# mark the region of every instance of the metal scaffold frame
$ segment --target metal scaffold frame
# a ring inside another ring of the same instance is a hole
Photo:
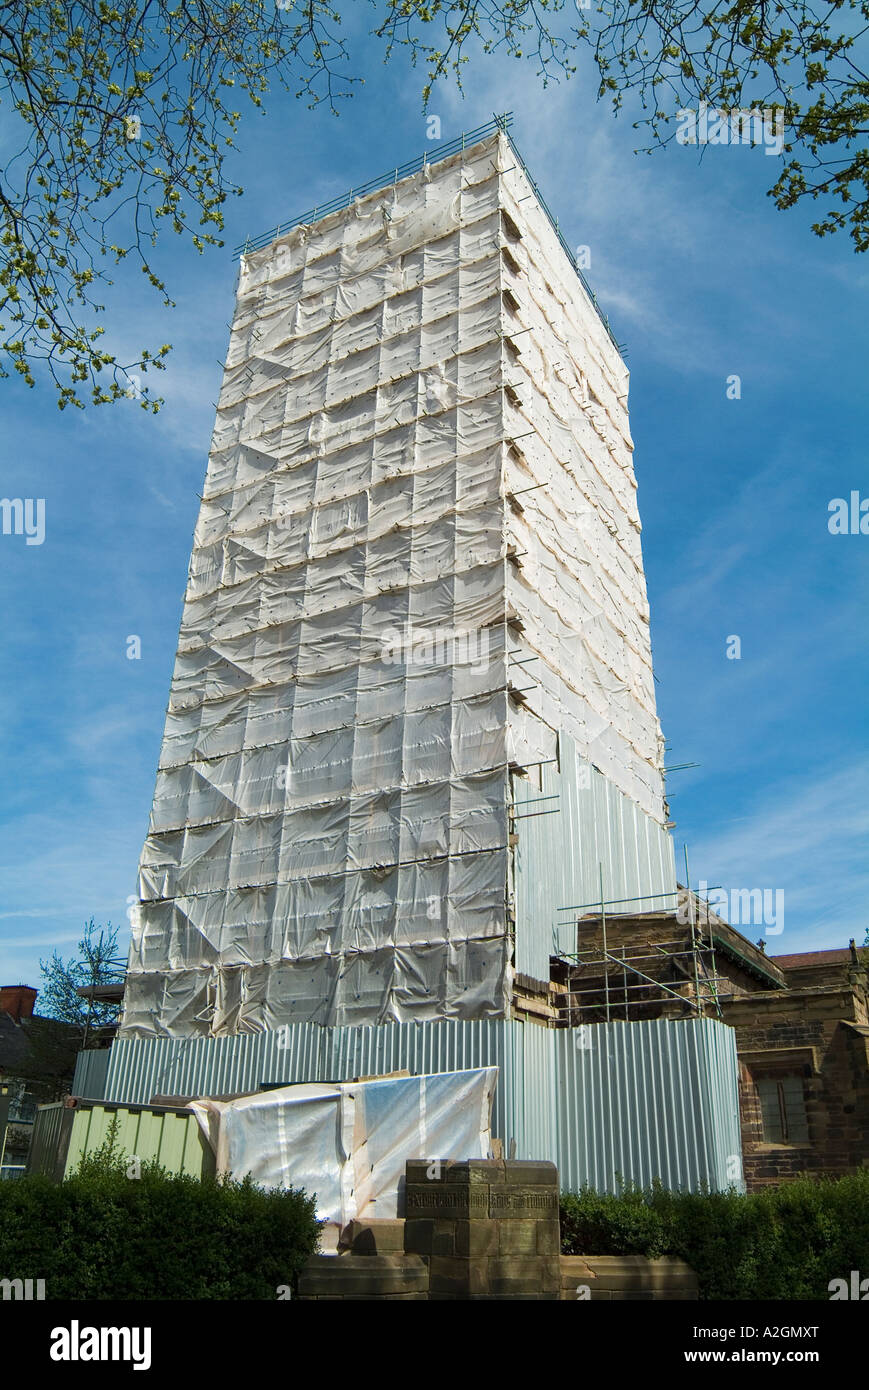
[[[704,1018],[711,1007],[714,1016],[720,1018],[719,982],[708,905],[689,888],[663,894],[646,894],[628,899],[606,899],[604,885],[604,869],[600,864],[600,897],[597,903],[572,905],[560,911],[583,912],[576,920],[577,932],[589,927],[600,934],[600,942],[571,953],[558,948],[553,955],[565,968],[566,999],[561,1008],[565,1027],[623,1017],[627,1021],[656,1004],[672,999],[688,1007],[695,1016]],[[609,909],[652,899],[679,899],[681,891],[687,895],[689,946],[682,940],[658,942],[643,940],[641,932],[634,943],[624,943],[614,951],[608,948],[607,922],[653,916],[649,911],[612,913]],[[640,963],[681,961],[687,988],[682,992],[640,968]],[[603,982],[578,989],[573,986],[580,971],[596,970],[593,979]],[[686,846],[685,851],[686,884],[690,884]],[[697,906],[706,906],[705,916],[698,919]],[[612,980],[621,975],[621,983],[613,986]],[[595,914],[586,910],[594,907],[600,908]]]

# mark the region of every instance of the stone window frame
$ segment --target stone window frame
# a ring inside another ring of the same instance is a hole
[[[812,1045],[790,1047],[738,1051],[738,1060],[745,1067],[759,1112],[758,1119],[760,1134],[755,1146],[756,1151],[774,1151],[809,1149],[813,1148],[812,1129],[807,1103],[809,1099],[805,1083],[820,1074],[817,1051]],[[787,1077],[799,1077],[803,1082],[803,1103],[805,1111],[807,1138],[796,1141],[786,1139],[781,1141],[771,1140],[764,1135],[762,1113],[757,1085],[759,1080],[781,1080]]]

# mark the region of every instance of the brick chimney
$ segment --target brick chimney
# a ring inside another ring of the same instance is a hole
[[[0,986],[0,1012],[5,1012],[11,1016],[16,1023],[20,1023],[22,1019],[29,1019],[32,1015],[38,992],[36,988],[25,985]]]

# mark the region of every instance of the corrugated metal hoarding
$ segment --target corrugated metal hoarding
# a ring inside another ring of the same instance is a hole
[[[574,1189],[586,1183],[599,1190],[617,1191],[620,1178],[645,1186],[658,1178],[666,1188],[695,1190],[703,1184],[717,1190],[742,1183],[735,1037],[732,1030],[714,1020],[619,1022],[554,1032],[558,1097],[559,1165],[562,1189]]]
[[[31,1137],[26,1169],[27,1175],[43,1175],[60,1182],[64,1175],[69,1140],[75,1112],[60,1102],[38,1107]]]
[[[216,1095],[254,1091],[263,1086],[316,1080],[335,1081],[405,1069],[416,1074],[498,1065],[493,1131],[509,1145],[515,1139],[517,1157],[550,1159],[558,1164],[564,1189],[589,1184],[601,1190],[616,1190],[621,1180],[645,1184],[658,1177],[667,1187],[687,1189],[741,1187],[741,1152],[734,1030],[712,1019],[598,1024],[583,1028],[550,1030],[533,1024],[499,1020],[327,1028],[305,1022],[274,1032],[209,1039],[119,1039],[112,1047],[106,1099],[124,1104],[147,1104],[155,1095]]]
[[[78,1097],[99,1099],[104,1096],[110,1054],[107,1048],[83,1050],[78,1054],[72,1088],[72,1094]]]
[[[560,766],[542,766],[540,801],[535,814],[520,819],[518,843],[514,850],[514,878],[516,898],[516,969],[537,979],[550,980],[550,956],[558,950],[573,954],[577,948],[576,920],[578,907],[594,914],[601,897],[601,871],[610,912],[644,912],[676,907],[677,891],[672,836],[578,753],[574,742],[563,733],[559,736]],[[539,793],[526,794],[534,801]]]

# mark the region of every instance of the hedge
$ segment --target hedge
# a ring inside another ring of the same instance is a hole
[[[75,1174],[58,1185],[39,1175],[0,1184],[0,1278],[45,1280],[45,1298],[70,1300],[275,1299],[280,1286],[291,1286],[303,1263],[317,1248],[320,1224],[315,1217],[315,1200],[298,1189],[265,1191],[248,1180],[236,1182],[169,1174],[156,1163],[133,1164],[133,1178],[129,1158],[114,1151],[112,1136],[98,1153],[84,1159]]]
[[[653,1258],[667,1255],[683,1258],[698,1274],[700,1298],[720,1300],[830,1300],[830,1281],[850,1278],[852,1269],[869,1278],[869,1170],[837,1179],[802,1179],[754,1193],[675,1193],[657,1185],[644,1191],[627,1187],[619,1196],[601,1194],[589,1189],[561,1196],[562,1252],[566,1254],[641,1254]]]

